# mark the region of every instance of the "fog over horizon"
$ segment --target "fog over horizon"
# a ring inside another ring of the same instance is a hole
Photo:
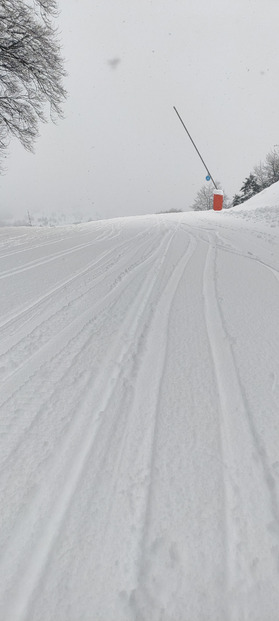
[[[279,43],[278,39],[279,7],[277,0],[213,0],[210,4],[204,0],[138,0],[131,5],[130,0],[92,2],[88,0],[58,0],[60,14],[57,21],[67,76],[64,84],[69,94],[64,107],[64,119],[41,126],[34,154],[27,153],[14,139],[3,162],[5,170],[0,180],[0,217],[21,218],[29,214],[74,213],[95,219],[154,213],[170,209],[188,210],[205,180],[206,172],[173,109],[175,104],[215,179],[219,181],[227,194],[232,198],[251,171],[279,141],[278,123],[279,89],[278,83],[279,61]]]

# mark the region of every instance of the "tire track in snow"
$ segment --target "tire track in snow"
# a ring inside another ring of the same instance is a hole
[[[162,298],[169,297],[165,291],[169,286],[169,281],[161,287],[158,283],[164,276],[163,269],[166,253],[160,268],[161,274],[157,269],[157,275],[150,290],[150,302],[144,301],[141,305],[138,320],[129,331],[129,339],[131,343],[122,360],[117,362],[118,373],[115,389],[110,396],[105,410],[102,415],[102,423],[98,428],[94,441],[94,451],[90,451],[91,462],[88,468],[94,477],[94,485],[90,475],[90,485],[94,487],[94,497],[105,485],[106,493],[105,498],[101,499],[102,506],[101,510],[102,520],[98,530],[98,547],[96,551],[96,540],[94,546],[94,557],[103,559],[103,566],[107,567],[104,557],[106,553],[110,554],[110,541],[113,547],[115,535],[113,524],[118,523],[123,522],[123,514],[120,513],[120,522],[118,518],[119,504],[119,489],[122,485],[121,467],[124,478],[128,468],[132,475],[135,465],[135,455],[131,446],[139,447],[134,437],[140,425],[144,436],[149,433],[150,420],[146,420],[135,405],[135,392],[134,385],[138,380],[138,375],[142,375],[141,368],[145,365],[150,336],[153,332],[158,318],[153,306],[163,305]],[[88,499],[88,509],[84,509],[85,515],[94,513],[92,506],[92,500]],[[102,578],[105,583],[108,578],[107,569]],[[131,548],[135,546],[134,542],[135,534],[132,534]],[[142,510],[137,507],[136,514],[142,514]],[[121,532],[117,532],[117,537],[121,540]],[[133,504],[137,505],[139,501],[135,499]],[[97,580],[99,589],[101,577]],[[141,387],[140,391],[145,390],[145,385]],[[111,476],[107,474],[111,467]],[[130,546],[128,556],[132,554]],[[133,565],[131,572],[133,574],[135,569]],[[149,450],[146,459],[149,461]],[[97,499],[93,504],[99,504]],[[97,615],[97,607],[94,610]]]
[[[13,250],[5,254],[1,254],[2,249],[0,246],[0,260],[5,258],[14,256],[14,255],[33,251],[39,249],[44,249],[56,244],[61,244],[61,243],[70,241],[74,238],[76,234],[76,230],[72,231],[69,231],[69,235],[65,237],[58,237],[58,239],[51,239],[51,241],[46,242],[35,245],[33,241],[34,237],[30,239],[29,235],[25,235],[25,243],[29,244],[26,248],[21,248],[17,250]],[[111,239],[120,235],[120,228],[116,231],[113,229],[116,227],[111,226],[111,232],[107,229],[101,229],[99,236],[97,226],[92,231],[92,235],[97,234],[94,238],[94,242],[98,242],[104,238],[112,240]],[[88,229],[83,231],[78,231],[80,236],[89,236]],[[45,231],[43,227],[40,227],[39,230],[44,239]],[[58,230],[56,228],[55,232],[58,234]],[[30,240],[32,242],[30,246]],[[1,242],[1,236],[0,239]]]
[[[94,473],[94,485],[90,476],[90,485],[94,487],[94,499],[88,501],[88,507],[83,507],[84,514],[96,515],[96,509],[100,504],[101,520],[98,524],[97,541],[94,535],[94,530],[87,533],[86,540],[94,540],[94,556],[102,560],[94,590],[94,612],[104,617],[103,588],[109,579],[108,573],[113,570],[114,564],[111,557],[111,550],[117,554],[115,543],[115,524],[119,525],[116,538],[121,542],[121,557],[126,558],[125,549],[130,567],[129,572],[130,592],[134,591],[136,579],[136,564],[134,560],[138,555],[142,540],[142,533],[137,524],[143,523],[146,510],[146,490],[143,496],[139,491],[145,479],[150,480],[150,454],[152,450],[150,436],[153,430],[154,416],[152,405],[157,394],[157,376],[161,366],[160,340],[165,338],[164,330],[157,327],[158,321],[161,322],[161,315],[168,312],[170,289],[170,281],[177,278],[177,269],[181,267],[181,262],[177,261],[172,274],[165,283],[159,284],[159,272],[156,281],[156,291],[151,291],[151,304],[140,313],[140,321],[132,338],[132,344],[121,364],[122,370],[117,381],[116,390],[121,396],[112,395],[106,411],[113,413],[113,417],[109,416],[103,417],[103,424],[99,427],[88,467],[88,472]],[[146,368],[150,362],[150,349],[156,357],[156,366],[153,360],[152,371],[154,378],[151,388],[147,388],[150,384],[150,367]],[[114,594],[122,591],[125,578],[121,576],[121,567],[119,567],[117,581],[120,585],[115,585]],[[195,242],[190,244],[187,253],[182,259],[185,268],[193,252]],[[128,489],[122,487],[127,472],[131,473]],[[71,542],[74,535],[74,525],[68,536]],[[107,492],[103,498],[101,491],[104,487]],[[123,516],[126,518],[123,531]],[[37,617],[35,609],[32,619]],[[149,395],[143,398],[148,389]],[[121,597],[126,598],[125,592]]]
[[[25,571],[18,586],[16,602],[9,602],[10,613],[8,612],[7,620],[15,621],[26,618],[29,600],[46,563],[58,531],[61,528],[77,486],[85,468],[87,459],[93,445],[101,421],[100,416],[105,411],[118,380],[120,371],[115,374],[109,390],[106,394],[104,388],[107,381],[100,376],[93,390],[93,396],[88,394],[91,382],[89,377],[84,399],[88,402],[98,402],[98,411],[90,425],[91,429],[84,428],[84,436],[79,447],[78,453],[73,460],[71,455],[71,463],[66,463],[64,475],[67,479],[62,491],[52,510],[52,517],[45,526],[43,533],[39,533],[37,541],[33,542],[31,554],[28,565],[24,559]],[[174,233],[172,231],[162,257],[157,260],[157,267],[147,274],[147,278],[139,290],[133,304],[130,308],[123,328],[119,333],[117,341],[113,345],[118,369],[120,369],[122,362],[131,346],[129,343],[123,347],[124,334],[127,329],[127,320],[130,325],[130,329],[136,333],[139,318],[145,307],[151,294],[155,283],[166,256]],[[20,523],[18,531],[13,534],[11,551],[10,547],[6,550],[6,568],[7,570],[8,559],[13,557],[17,550],[22,539],[24,531],[26,531],[26,541],[31,530],[36,524],[36,517],[40,512],[41,500],[39,496],[29,509],[25,517],[25,524]],[[77,423],[71,427],[71,435],[75,436]],[[111,356],[110,352],[106,376],[111,373],[109,368]],[[69,443],[69,437],[63,439],[63,444]],[[117,357],[117,351],[120,347],[120,353]],[[141,303],[142,294],[144,295]]]
[[[234,527],[231,523],[231,512],[233,512],[234,499],[239,492],[234,480],[234,474],[229,464],[225,461],[230,453],[228,445],[230,441],[228,431],[226,425],[226,418],[231,415],[236,400],[235,391],[228,387],[227,374],[234,376],[235,370],[231,358],[230,346],[222,325],[216,291],[215,256],[214,241],[210,240],[206,257],[203,276],[203,289],[205,316],[209,342],[214,366],[217,387],[219,399],[220,433],[220,441],[221,461],[224,466],[223,485],[225,501],[225,518],[226,530],[225,534],[226,554],[226,575],[227,591],[229,592],[235,579],[234,571],[232,569],[234,550],[231,551],[229,543],[232,538],[232,546],[236,549],[238,544],[237,535],[234,531]],[[227,618],[231,619],[229,609],[227,612]],[[238,385],[236,395],[239,395]]]
[[[85,249],[94,246],[94,242],[91,241],[84,244],[81,244],[66,250],[58,252],[52,254],[48,257],[43,257],[39,259],[28,262],[22,267],[16,267],[6,271],[0,272],[0,280],[10,277],[17,274],[22,273],[27,271],[41,266],[63,257]]]
[[[170,315],[175,296],[188,264],[192,257],[197,244],[193,235],[189,235],[189,247],[177,264],[161,296],[154,313],[152,338],[148,344],[148,350],[145,356],[145,368],[142,368],[141,376],[138,380],[137,388],[139,401],[142,401],[141,395],[148,382],[147,375],[153,367],[155,378],[152,388],[152,393],[149,397],[148,409],[153,415],[153,423],[150,427],[148,449],[149,458],[148,475],[149,483],[146,487],[147,494],[142,507],[142,529],[138,549],[138,566],[135,587],[130,594],[128,601],[131,609],[137,620],[151,618],[153,603],[150,593],[150,585],[145,584],[145,569],[149,556],[146,543],[150,524],[150,513],[153,493],[157,436],[158,427],[160,423],[160,408],[159,408],[161,388],[164,377],[166,363],[167,339],[165,335],[169,333]],[[158,343],[162,342],[162,351],[158,360]]]
[[[211,230],[215,237],[215,242],[216,248],[219,248],[220,250],[230,254],[234,254],[242,258],[250,261],[254,261],[260,265],[261,265],[271,272],[278,282],[279,280],[279,269],[260,258],[249,251],[245,252],[240,251],[236,245],[232,246],[231,239],[231,234],[233,229],[236,234],[239,233],[239,229],[234,229],[230,226],[226,227],[219,225],[217,227],[221,229],[221,233],[215,228],[210,228],[207,226],[201,233],[200,227],[191,226],[198,231],[198,236],[201,241],[208,242],[208,232]],[[226,233],[228,230],[230,234],[230,238],[229,240],[223,237],[223,229]],[[251,236],[247,236],[247,244],[249,247],[250,237]],[[183,225],[187,230],[190,228],[189,225]],[[241,228],[241,234],[246,232]]]
[[[38,320],[37,326],[32,315],[32,331],[26,334],[0,355],[1,378],[3,382],[13,375],[19,368],[27,363],[27,359],[31,357],[46,344],[50,345],[52,341],[65,325],[69,326],[73,318],[81,314],[79,309],[90,307],[93,312],[97,299],[104,296],[103,289],[108,288],[108,293],[118,286],[128,275],[130,271],[142,266],[148,259],[153,257],[154,249],[157,250],[161,243],[156,238],[151,247],[149,240],[144,239],[142,243],[137,244],[136,253],[131,242],[125,245],[122,253],[118,254],[119,247],[109,253],[110,257],[108,262],[101,263],[101,260],[93,263],[93,267],[98,264],[97,273],[92,272],[92,264],[68,281],[71,287],[67,295],[67,301],[44,319],[43,313],[47,311],[47,306],[52,310],[56,299],[63,302],[65,283],[56,289],[43,300],[43,306],[40,302],[36,311]],[[125,270],[119,273],[120,265],[126,265],[128,253],[132,251],[135,256],[139,255],[139,259],[131,265],[131,270]],[[13,337],[17,331],[21,331],[25,323],[29,321],[29,317],[22,323],[23,318],[21,316],[8,328],[13,330]],[[114,272],[118,275],[118,279],[110,282]],[[10,333],[6,338],[10,343],[11,339]],[[83,278],[88,275],[88,284]],[[101,292],[96,288],[101,285]],[[101,258],[105,258],[107,253],[103,254]],[[144,253],[143,249],[147,244],[147,248]],[[60,296],[63,291],[63,298]]]
[[[94,247],[96,243],[100,243],[100,241],[103,241],[103,236],[98,236],[97,238],[92,235],[92,239],[86,242],[75,245],[60,251],[54,252],[47,256],[43,256],[37,259],[32,260],[27,262],[22,266],[12,268],[8,270],[3,270],[0,274],[0,280],[29,270],[34,268],[39,267],[45,264],[72,254]],[[140,232],[135,235],[135,240],[139,237],[144,236],[144,232]],[[32,252],[37,248],[31,245],[26,251]],[[118,232],[112,236],[112,238],[120,236],[120,232]],[[111,242],[111,236],[109,234],[108,238]],[[43,245],[39,247],[40,249],[46,247]],[[5,257],[0,256],[0,260]],[[64,240],[59,240],[60,243],[64,241]],[[68,241],[67,237],[65,241]],[[20,253],[23,251],[17,251]]]
[[[222,239],[220,234],[218,234],[218,237],[220,237],[220,241],[219,244],[216,240],[216,247],[220,249],[221,251],[226,252],[230,254],[234,254],[244,259],[255,262],[264,267],[273,274],[277,281],[279,281],[279,269],[276,268],[268,263],[267,263],[249,251],[246,253],[244,253],[231,246],[227,247],[224,243]]]
[[[141,279],[150,264],[150,269],[156,269],[164,244],[169,243],[170,235],[165,232],[159,242],[139,260],[124,274],[122,279],[114,286],[109,288],[108,292],[96,301],[95,305],[80,314],[55,337],[55,347],[52,341],[44,346],[24,363],[15,373],[17,380],[17,387],[14,391],[15,380],[13,376],[4,383],[2,390],[2,401],[0,406],[2,410],[12,404],[12,409],[15,413],[14,417],[8,419],[7,434],[12,435],[13,420],[18,430],[23,425],[21,438],[12,451],[18,450],[19,445],[24,439],[26,433],[32,430],[33,424],[37,425],[38,419],[44,411],[46,403],[42,402],[39,411],[37,411],[37,396],[41,390],[41,375],[48,379],[49,391],[47,395],[47,401],[53,410],[56,398],[61,401],[61,393],[64,385],[68,385],[75,367],[77,376],[75,390],[75,398],[79,399],[79,392],[84,390],[83,386],[86,376],[79,382],[78,370],[80,361],[87,353],[88,361],[88,367],[92,366],[91,357],[91,352],[96,334],[106,332],[105,325],[111,315],[113,316],[118,303],[129,290],[135,279],[135,271]],[[28,412],[28,427],[25,426],[25,417],[19,425],[18,408],[24,407],[24,394],[27,390],[26,412]],[[51,349],[51,358],[45,362],[47,350]],[[35,410],[34,419],[32,415],[33,401]],[[11,453],[4,458],[9,459]],[[13,443],[9,443],[10,450]],[[28,385],[31,387],[29,392]]]
[[[13,324],[17,322],[19,319],[23,319],[27,322],[31,318],[32,320],[34,315],[30,316],[27,314],[32,310],[36,310],[39,314],[41,311],[41,306],[50,300],[53,301],[53,295],[60,293],[62,289],[71,283],[71,284],[76,280],[80,279],[81,276],[85,276],[87,273],[91,271],[93,267],[102,266],[102,262],[105,258],[115,254],[115,248],[107,250],[102,253],[98,258],[86,265],[86,267],[77,272],[72,276],[68,278],[62,282],[57,286],[51,289],[47,294],[40,297],[33,303],[24,308],[12,315],[9,312],[9,319],[2,321],[0,325],[0,329],[6,327],[10,327],[14,329]]]
[[[251,592],[259,590],[260,579],[256,580],[255,573],[256,564],[261,560],[271,582],[274,581],[274,565],[278,559],[274,558],[274,542],[279,543],[279,509],[275,481],[268,464],[265,450],[262,444],[237,366],[232,343],[224,318],[218,296],[216,264],[217,256],[215,236],[209,233],[209,245],[204,269],[203,288],[206,321],[220,402],[220,424],[223,450],[224,472],[224,481],[226,496],[227,530],[226,534],[227,550],[228,618],[237,621],[249,615],[249,601],[254,601]],[[259,457],[255,465],[254,453]],[[260,503],[259,493],[263,496]]]
[[[14,413],[12,417],[8,416],[6,433],[9,438],[9,442],[4,444],[9,450],[8,454],[2,453],[2,472],[9,476],[12,490],[13,476],[13,464],[17,458],[25,460],[26,444],[30,445],[30,455],[40,460],[40,454],[44,455],[46,443],[55,453],[57,441],[57,434],[67,434],[75,422],[75,415],[78,410],[83,396],[90,381],[98,382],[99,368],[98,362],[92,366],[92,350],[96,354],[94,342],[96,331],[105,335],[107,330],[104,323],[109,313],[115,314],[114,306],[122,296],[128,292],[135,275],[130,273],[128,284],[120,287],[120,293],[111,295],[112,301],[109,307],[106,303],[108,298],[103,299],[100,303],[100,318],[95,329],[91,318],[79,331],[80,319],[84,322],[85,317],[77,319],[74,329],[70,328],[62,340],[57,342],[58,353],[39,369],[36,365],[32,374],[28,374],[30,370],[27,366],[28,379],[13,393],[5,404],[5,409],[9,408]],[[28,485],[28,480],[23,480],[17,494],[19,501],[24,490]],[[41,379],[42,375],[48,379],[42,394]],[[144,269],[156,269],[150,259]],[[156,245],[155,258],[160,250],[160,245]],[[20,481],[25,474],[24,469],[18,476]],[[65,336],[69,339],[60,350]],[[89,371],[80,373],[80,368],[85,368]],[[167,244],[167,239],[162,238],[163,245]],[[40,405],[38,410],[38,398],[40,394]],[[69,403],[68,391],[72,395]],[[36,442],[36,435],[39,431],[39,437]],[[51,431],[55,438],[49,437]],[[105,305],[105,313],[101,313]],[[90,318],[90,310],[86,315]],[[135,293],[138,287],[136,281]],[[10,388],[14,388],[13,381]],[[3,470],[3,463],[5,463],[5,470]],[[32,461],[29,467],[33,468]]]
[[[26,320],[29,320],[28,314],[35,309],[37,313],[41,313],[41,305],[50,300],[52,301],[53,294],[59,293],[66,286],[70,284],[74,284],[75,280],[91,272],[92,268],[96,268],[99,269],[101,279],[103,276],[103,269],[107,270],[116,265],[116,263],[124,257],[127,250],[132,243],[134,248],[138,237],[143,239],[143,243],[146,244],[146,236],[145,232],[140,232],[131,239],[122,241],[116,246],[105,251],[91,262],[84,268],[62,282],[57,286],[50,290],[47,294],[42,296],[33,303],[25,307],[12,315],[9,313],[8,319],[2,319],[0,325],[0,329],[11,327],[14,331],[14,323],[25,316],[27,314]],[[90,244],[96,253],[95,243],[96,241],[94,238]],[[107,265],[103,266],[103,260],[106,259]],[[120,255],[115,255],[117,250]],[[69,255],[71,252],[69,249]],[[60,258],[59,256],[54,258]]]

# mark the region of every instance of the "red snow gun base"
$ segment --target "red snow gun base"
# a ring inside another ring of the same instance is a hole
[[[217,190],[215,189],[213,193],[213,210],[217,211],[222,210],[223,204],[223,191],[221,190]]]

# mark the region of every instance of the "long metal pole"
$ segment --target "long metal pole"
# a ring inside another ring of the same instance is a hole
[[[202,157],[199,151],[190,134],[185,124],[177,110],[175,106],[173,106],[174,109],[183,126],[189,137],[201,160],[204,166],[214,185],[216,189],[218,189],[216,184],[211,174]]]

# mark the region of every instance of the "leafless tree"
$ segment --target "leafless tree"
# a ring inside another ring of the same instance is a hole
[[[46,122],[49,112],[52,120],[62,115],[62,103],[66,95],[63,85],[63,78],[65,74],[56,30],[53,24],[53,20],[57,13],[56,0],[1,0],[0,5],[0,150],[5,150],[12,135],[18,138],[26,149],[32,150],[34,141],[38,134],[39,121]]]
[[[268,185],[271,185],[279,180],[279,154],[277,149],[272,149],[267,155],[266,157],[265,166],[268,183]]]
[[[234,195],[233,200],[233,204],[234,206],[242,203],[261,191],[270,186],[274,183],[279,181],[279,153],[277,148],[273,148],[267,155],[265,161],[254,167],[253,171],[244,181],[239,194]]]
[[[198,192],[194,201],[191,207],[192,210],[202,211],[205,210],[209,210],[213,208],[213,202],[214,186],[212,182],[204,184]],[[223,208],[226,209],[231,207],[231,204],[227,195],[224,192],[223,203]],[[221,184],[217,180],[216,184],[217,188],[221,189]]]
[[[261,190],[265,188],[269,185],[268,175],[267,174],[266,165],[261,162],[253,168],[252,175],[253,173],[256,178],[257,182],[260,187]]]

